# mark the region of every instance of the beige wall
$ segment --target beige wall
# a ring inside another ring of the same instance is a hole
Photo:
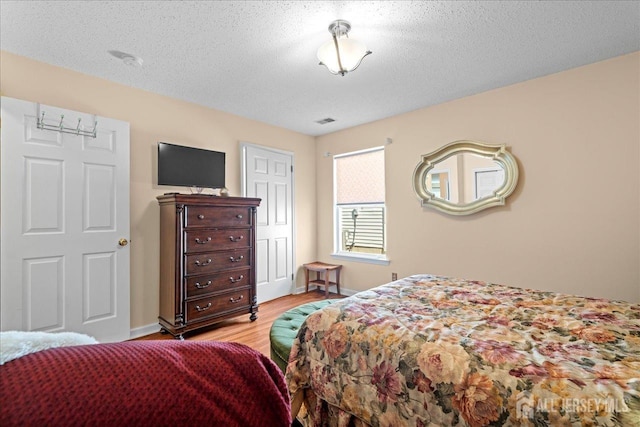
[[[389,281],[393,271],[402,276],[418,273],[430,273],[497,282],[515,286],[636,301],[640,298],[640,53],[631,54],[393,117],[316,138],[318,230],[318,257],[324,261],[331,261],[332,241],[332,159],[321,154],[328,151],[337,154],[382,145],[387,137],[394,141],[386,147],[386,167],[387,221],[389,267],[343,261],[344,287],[360,290]],[[493,208],[468,217],[454,217],[421,207],[412,190],[412,173],[422,154],[428,153],[447,143],[461,138],[494,143],[506,143],[518,160],[521,174],[518,186],[505,207]]]
[[[402,276],[424,272],[499,282],[517,286],[640,301],[640,52],[390,118],[321,137],[314,138],[233,115],[187,103],[1,52],[0,57],[0,90],[3,95],[129,121],[131,125],[131,321],[132,329],[157,322],[158,286],[158,209],[155,197],[172,188],[155,186],[155,144],[160,140],[219,150],[227,153],[227,183],[232,195],[240,194],[239,140],[294,152],[296,168],[296,264],[315,259],[332,262],[332,162],[322,154],[329,151],[335,154],[383,145],[387,137],[394,141],[386,147],[389,267],[343,261],[343,287],[359,291],[389,281],[393,271]],[[421,207],[411,188],[411,174],[421,155],[457,139],[473,139],[493,143],[506,143],[519,161],[521,179],[506,207],[495,208],[464,218],[449,216]]]
[[[157,322],[158,308],[159,209],[155,197],[167,191],[185,191],[185,188],[157,187],[156,146],[158,140],[223,151],[227,154],[226,180],[231,195],[240,195],[240,162],[239,141],[248,142],[293,152],[296,169],[295,195],[296,243],[295,257],[299,263],[315,258],[315,225],[316,220],[315,175],[315,143],[314,138],[273,126],[107,81],[4,52],[0,52],[0,90],[2,95],[114,118],[130,123],[131,155],[131,327],[136,328]]]

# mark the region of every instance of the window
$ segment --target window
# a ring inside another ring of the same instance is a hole
[[[373,149],[343,154],[334,156],[334,201],[335,257],[343,257],[378,263],[388,263],[386,256],[386,231],[384,148],[380,147]]]

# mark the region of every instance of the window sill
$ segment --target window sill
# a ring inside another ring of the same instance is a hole
[[[361,262],[380,265],[390,265],[390,260],[384,255],[378,255],[359,253],[349,253],[341,252],[339,253],[332,253],[331,256],[332,258],[346,261]]]

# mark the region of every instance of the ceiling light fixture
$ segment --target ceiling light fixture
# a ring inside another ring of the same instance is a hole
[[[336,20],[329,25],[328,29],[332,36],[332,40],[325,43],[318,49],[317,56],[320,61],[320,65],[325,65],[330,72],[335,75],[339,74],[343,76],[347,73],[353,71],[358,68],[364,57],[372,53],[366,47],[363,43],[349,38],[348,34],[351,29],[350,22],[343,20]]]

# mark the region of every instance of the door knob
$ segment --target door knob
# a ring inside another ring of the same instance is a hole
[[[118,244],[123,247],[127,245],[128,244],[128,240],[124,238],[120,238],[122,239],[119,239]]]

